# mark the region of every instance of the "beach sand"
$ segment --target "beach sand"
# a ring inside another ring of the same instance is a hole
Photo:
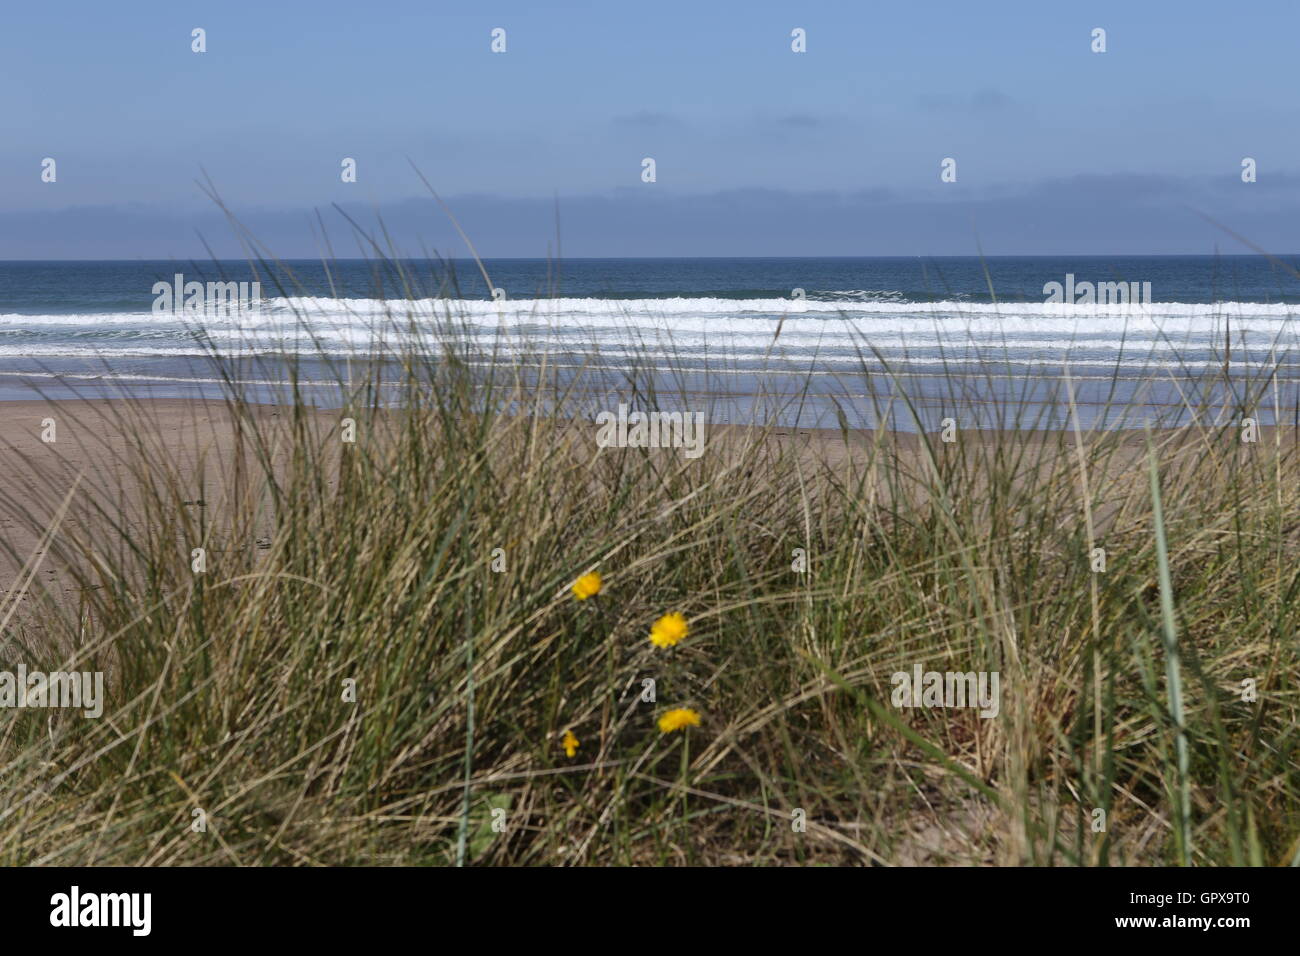
[[[177,504],[199,510],[221,500],[224,484],[230,476],[238,429],[228,406],[222,401],[200,399],[15,401],[0,403],[0,601],[21,584],[24,566],[56,594],[74,598],[76,589],[65,577],[66,565],[56,546],[66,530],[94,507],[120,521],[122,535],[129,536],[143,518],[128,471],[137,449],[160,462],[172,463],[182,485],[192,490]],[[249,406],[249,414],[273,420],[283,412],[275,406]],[[319,412],[322,423],[334,422],[336,414]],[[57,521],[59,509],[66,502],[66,513]],[[50,528],[55,529],[51,540],[43,540]]]
[[[148,517],[140,513],[128,462],[140,453],[170,464],[183,495],[176,506],[206,511],[210,519],[221,506],[225,485],[241,466],[254,482],[262,477],[257,462],[236,462],[239,428],[226,402],[206,399],[147,399],[143,400],[13,401],[0,405],[0,601],[21,585],[24,566],[35,569],[34,579],[65,598],[75,598],[76,587],[66,579],[66,560],[57,547],[59,537],[94,507],[120,522],[121,534],[128,536]],[[771,460],[786,468],[793,461],[808,476],[830,473],[835,481],[864,481],[863,491],[885,500],[905,485],[924,491],[947,456],[962,453],[972,466],[988,456],[1020,457],[1024,481],[1078,481],[1074,433],[963,431],[951,445],[934,434],[928,436],[933,462],[922,437],[916,434],[726,425],[708,428],[706,455],[736,455],[765,431]],[[1105,475],[1090,475],[1093,486],[1146,481],[1146,433],[1134,430],[1107,434],[1110,446]],[[1236,443],[1235,430],[1182,429],[1155,433],[1163,471],[1204,452],[1205,442]],[[1295,430],[1261,428],[1257,445],[1240,445],[1234,453],[1251,456],[1295,445]],[[595,425],[566,425],[580,454],[595,453]],[[325,435],[339,424],[339,410],[315,409],[307,414]],[[267,424],[290,414],[286,406],[250,405],[248,413]],[[58,526],[53,543],[42,540],[50,526]],[[1094,517],[1100,527],[1108,518],[1103,506]],[[650,452],[662,456],[679,455],[679,450],[661,449]],[[61,522],[54,520],[65,499],[69,506]],[[749,461],[750,469],[763,467],[763,456]],[[884,477],[886,463],[895,469],[892,482]],[[283,459],[284,447],[269,450],[274,458]],[[1087,444],[1099,438],[1084,433]]]

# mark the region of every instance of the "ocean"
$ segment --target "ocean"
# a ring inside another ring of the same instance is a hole
[[[348,360],[386,361],[410,339],[453,322],[458,336],[486,361],[519,362],[557,387],[580,380],[593,409],[633,389],[663,406],[702,410],[713,423],[771,421],[790,426],[937,428],[945,417],[971,427],[1063,427],[1071,424],[1070,401],[1083,426],[1140,427],[1254,415],[1260,423],[1295,420],[1300,379],[1294,318],[1300,311],[1300,257],[1218,256],[1096,257],[486,260],[406,261],[408,288],[391,263],[288,261],[266,273],[244,262],[76,261],[0,263],[0,400],[134,395],[168,397],[221,394],[223,386],[210,349],[239,358],[240,377],[255,397],[273,401],[288,357],[295,357],[309,400],[337,404],[336,378]],[[157,311],[158,283],[175,283],[178,273],[185,282],[260,282],[260,297],[249,310]]]

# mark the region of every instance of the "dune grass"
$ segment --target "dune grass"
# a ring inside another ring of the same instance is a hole
[[[715,433],[697,461],[670,449],[596,448],[580,390],[475,348],[450,316],[418,322],[395,300],[393,329],[414,333],[395,367],[360,362],[339,371],[338,408],[309,408],[291,375],[274,415],[239,384],[239,363],[216,352],[232,440],[222,455],[178,460],[158,445],[143,402],[115,405],[124,442],[75,451],[102,461],[71,493],[2,492],[5,515],[50,538],[39,560],[65,570],[78,598],[14,586],[4,600],[4,665],[106,671],[110,693],[103,717],[17,709],[0,712],[0,859],[9,864],[842,864],[1281,865],[1300,862],[1300,657],[1300,483],[1294,425],[1243,445],[1238,421],[1155,431],[958,432],[957,437],[847,432],[805,444],[773,427]],[[893,706],[890,676],[923,670],[1000,673],[1000,712]],[[675,647],[653,647],[649,629],[669,611],[685,615],[690,633]],[[697,711],[700,725],[665,734],[657,721],[675,707]],[[569,586],[592,569],[602,574],[601,592],[579,602]],[[621,390],[653,405],[653,384],[630,373]]]

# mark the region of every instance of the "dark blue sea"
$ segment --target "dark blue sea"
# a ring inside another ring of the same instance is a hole
[[[272,402],[293,363],[311,401],[338,403],[337,381],[362,363],[387,362],[418,340],[426,346],[451,336],[476,361],[519,367],[560,388],[580,381],[596,407],[626,392],[644,396],[647,375],[657,403],[703,410],[715,422],[773,421],[806,427],[936,427],[944,416],[975,427],[1060,427],[1070,422],[1070,398],[1083,424],[1128,427],[1252,413],[1262,422],[1294,419],[1297,400],[1296,314],[1300,312],[1300,256],[723,259],[446,260],[375,263],[361,260],[275,263],[126,261],[0,262],[0,399],[134,394],[163,397],[222,394],[221,357],[252,396]]]

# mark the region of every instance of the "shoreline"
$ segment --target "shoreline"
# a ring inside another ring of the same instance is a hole
[[[1064,396],[1066,379],[1038,379],[1010,376],[990,394],[973,394],[981,381],[974,376],[954,382],[919,372],[900,375],[917,385],[917,390],[893,391],[888,381],[877,391],[863,391],[861,384],[836,380],[845,388],[782,391],[709,387],[708,383],[652,383],[656,405],[637,404],[644,411],[700,413],[710,428],[737,427],[859,432],[937,433],[951,420],[965,431],[1073,432],[1076,418],[1082,431],[1167,431],[1190,427],[1215,427],[1249,416],[1262,428],[1300,426],[1300,379],[1278,382],[1295,395],[1274,396],[1272,383],[1259,393],[1248,415],[1235,393],[1196,394],[1203,382],[1173,383],[1151,379],[1073,378],[1073,401]],[[10,373],[0,371],[0,407],[15,409],[29,403],[187,403],[222,406],[231,399],[229,385],[221,380],[176,379],[163,381],[147,376],[127,382],[88,376],[70,381],[57,373],[38,383],[7,384]],[[615,381],[590,383],[524,381],[527,406],[549,412],[550,396],[564,394],[568,419],[590,418],[629,400],[627,387]],[[346,406],[338,381],[235,380],[241,402],[262,407],[290,407],[292,387],[304,404],[324,414]],[[404,384],[381,383],[382,407],[399,408]],[[1151,385],[1169,387],[1171,394],[1158,397],[1148,394]],[[877,388],[881,375],[863,379],[866,388]],[[1088,395],[1092,388],[1111,386],[1106,396]],[[505,392],[510,386],[497,381],[494,387]],[[1222,379],[1209,382],[1214,389],[1222,388]]]

